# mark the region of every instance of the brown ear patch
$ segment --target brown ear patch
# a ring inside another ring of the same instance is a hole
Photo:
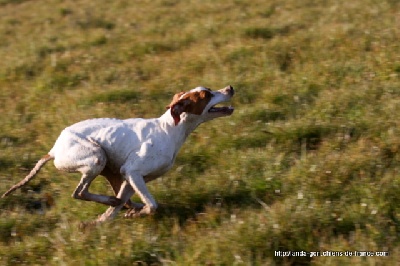
[[[190,101],[186,99],[184,100],[180,100],[173,104],[170,108],[170,112],[172,117],[173,117],[175,125],[177,125],[180,121],[180,116],[186,109],[190,102]]]
[[[176,126],[180,120],[180,114],[185,112],[197,115],[201,115],[204,109],[212,98],[212,93],[207,90],[202,90],[188,93],[182,97],[183,93],[179,93],[174,95],[172,102],[166,107],[171,109],[171,114],[174,119]]]
[[[172,107],[180,98],[185,92],[180,92],[174,95],[172,100],[170,104],[166,106],[166,109],[168,109]]]

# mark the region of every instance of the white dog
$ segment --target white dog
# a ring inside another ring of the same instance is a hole
[[[234,90],[230,85],[225,88],[217,91],[201,87],[174,95],[172,102],[167,107],[168,111],[158,118],[150,119],[132,119],[122,120],[105,118],[93,119],[80,122],[64,129],[58,138],[53,148],[37,163],[28,176],[3,194],[4,197],[29,182],[46,162],[53,159],[57,169],[69,172],[80,172],[82,177],[72,196],[77,199],[99,202],[111,206],[97,221],[104,221],[114,217],[125,204],[133,208],[125,216],[132,216],[153,213],[158,206],[144,183],[151,181],[167,172],[173,165],[177,153],[189,134],[199,125],[214,118],[231,115],[235,109],[231,107],[215,107],[216,104],[230,100],[234,94]],[[117,197],[93,194],[88,191],[90,184],[99,174],[105,176],[110,183]],[[132,203],[130,199],[135,191],[145,205]]]

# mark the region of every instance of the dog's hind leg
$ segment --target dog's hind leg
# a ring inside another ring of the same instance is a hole
[[[64,131],[60,136],[51,152],[54,156],[54,163],[57,169],[69,172],[80,172],[82,175],[81,179],[78,185],[72,195],[73,198],[83,200],[96,202],[111,206],[115,206],[120,204],[120,201],[114,196],[99,195],[90,193],[89,190],[91,183],[97,176],[101,174],[104,169],[107,162],[107,157],[105,151],[96,143],[90,139],[86,139],[76,134],[66,131]]]
[[[89,167],[85,167],[78,169],[82,174],[81,180],[72,195],[73,198],[82,200],[98,202],[110,206],[116,206],[121,204],[121,200],[113,196],[109,196],[89,193],[89,188],[91,183],[102,171],[104,167],[105,159],[103,163],[98,163]],[[112,185],[116,186],[119,185],[114,182],[118,180],[111,180],[114,181]],[[105,154],[99,153],[98,156],[104,155],[104,159],[105,158]],[[98,158],[96,162],[102,162],[102,160]]]
[[[116,206],[120,204],[121,202],[119,199],[114,196],[110,196],[95,194],[90,193],[88,189],[91,183],[96,177],[97,175],[90,174],[84,173],[81,178],[80,182],[76,188],[72,195],[73,198],[82,200],[98,202],[109,206]]]
[[[115,173],[110,170],[106,167],[101,174],[102,175],[105,177],[111,186],[114,192],[115,196],[117,196],[119,192],[121,187],[124,180],[121,174]],[[133,208],[138,207],[137,204],[133,203],[129,198],[125,204],[125,207],[129,209]]]

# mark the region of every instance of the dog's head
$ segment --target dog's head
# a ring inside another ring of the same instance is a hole
[[[228,107],[216,107],[218,103],[229,101],[234,94],[234,90],[232,86],[228,86],[218,91],[213,91],[207,88],[202,87],[198,87],[188,92],[182,92],[175,94],[171,103],[167,107],[170,111],[176,126],[180,122],[182,113],[185,113],[189,115],[197,115],[200,123],[219,117],[228,116],[232,114],[234,110],[234,108],[230,106]]]

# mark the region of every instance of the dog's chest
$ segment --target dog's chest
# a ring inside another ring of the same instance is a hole
[[[143,144],[140,150],[134,156],[135,158],[131,161],[135,161],[135,167],[142,169],[144,175],[154,176],[157,177],[162,175],[171,169],[173,165],[175,160],[176,150],[174,146],[166,145],[165,141],[157,139],[150,139]]]

